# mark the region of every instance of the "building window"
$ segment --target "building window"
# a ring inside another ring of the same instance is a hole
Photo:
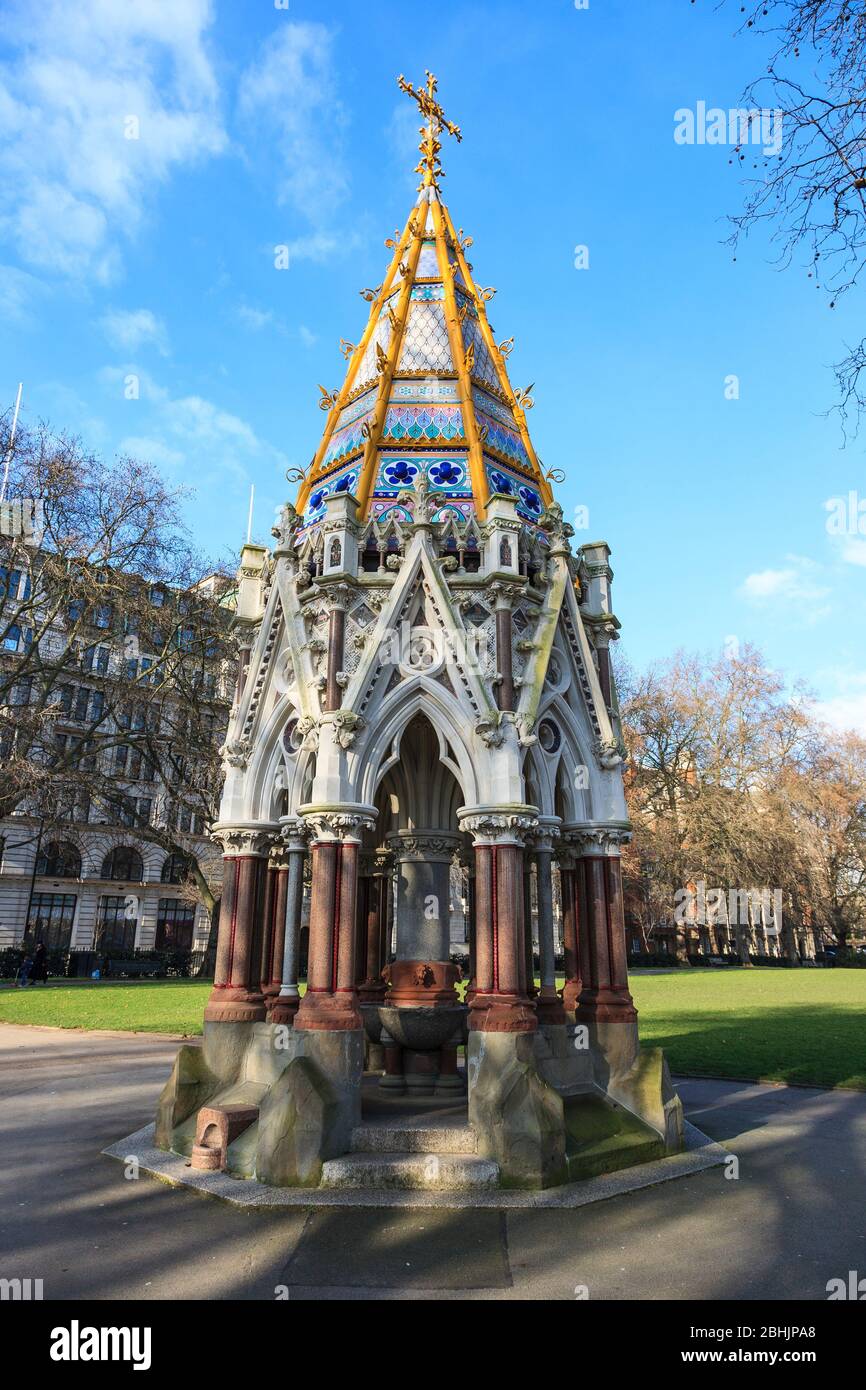
[[[182,884],[188,876],[190,865],[189,857],[181,852],[174,852],[168,856],[164,862],[161,873],[161,882],[165,884]]]
[[[41,877],[58,878],[81,878],[81,856],[76,846],[68,841],[51,841],[46,845],[37,858],[36,867],[36,875]]]
[[[191,902],[176,898],[159,899],[155,945],[157,949],[167,949],[190,950],[192,946],[195,912],[195,905]]]
[[[133,915],[129,917],[129,905],[133,900],[124,896],[110,896],[106,895],[99,898],[94,949],[99,952],[116,954],[133,952],[135,945],[137,918]]]
[[[43,942],[49,950],[67,950],[70,944],[76,901],[76,894],[33,893],[27,923],[27,937],[36,943]]]
[[[6,630],[2,643],[3,650],[17,652],[28,649],[32,642],[32,629],[22,630],[19,624],[10,624]]]
[[[138,850],[130,846],[116,846],[103,860],[101,878],[115,881],[142,882],[144,877],[143,862],[142,857]]]

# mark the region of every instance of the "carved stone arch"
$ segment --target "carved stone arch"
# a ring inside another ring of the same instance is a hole
[[[385,807],[387,820],[393,830],[408,831],[414,829],[456,831],[458,827],[457,813],[465,801],[459,769],[443,755],[446,747],[441,731],[436,728],[426,714],[419,711],[410,718],[395,739],[394,748],[399,747],[399,756],[389,758],[382,767],[377,797],[384,791],[389,804]]]
[[[280,817],[276,807],[285,791],[288,802],[289,814],[304,801],[304,788],[308,788],[315,773],[315,751],[301,747],[294,755],[288,754],[284,744],[284,734],[291,721],[301,718],[297,709],[286,697],[273,711],[262,731],[252,754],[246,778],[245,814],[251,820],[262,820],[270,822]]]
[[[479,754],[472,741],[472,729],[460,704],[441,685],[424,677],[418,677],[397,687],[378,709],[376,726],[359,750],[355,784],[359,801],[370,804],[388,766],[399,758],[399,739],[412,719],[418,712],[426,716],[440,741],[440,755],[444,764],[450,768],[463,791],[468,806],[483,800],[477,769]]]
[[[579,720],[563,696],[555,696],[546,702],[539,715],[538,728],[546,716],[554,720],[563,738],[557,757],[551,759],[550,776],[554,803],[566,800],[568,809],[566,819],[572,823],[593,819],[594,789],[598,782],[599,772],[588,741],[588,730],[579,728]],[[558,807],[549,814],[561,815]]]
[[[538,751],[538,745],[534,744],[527,751],[523,769],[524,779],[524,799],[527,805],[535,805],[543,816],[554,815],[554,777],[548,760],[542,757]]]

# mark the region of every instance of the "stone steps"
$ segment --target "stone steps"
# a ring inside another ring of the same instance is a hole
[[[465,1153],[414,1153],[385,1151],[352,1153],[324,1162],[321,1183],[323,1188],[376,1189],[438,1191],[490,1190],[499,1186],[499,1167],[496,1162]]]
[[[362,1154],[384,1153],[472,1155],[476,1153],[477,1143],[475,1132],[469,1125],[427,1125],[390,1123],[386,1124],[363,1124],[353,1130],[351,1142],[351,1153]]]

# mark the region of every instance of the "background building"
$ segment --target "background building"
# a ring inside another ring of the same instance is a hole
[[[64,759],[54,792],[35,779],[33,796],[24,795],[0,824],[0,951],[43,940],[55,956],[52,968],[90,969],[95,962],[82,958],[70,964],[66,956],[92,952],[129,961],[138,952],[205,952],[213,916],[201,884],[219,883],[220,848],[207,837],[209,786],[218,794],[219,755],[235,676],[224,649],[206,634],[227,627],[233,597],[221,575],[198,582],[193,606],[184,595],[153,587],[145,599],[160,618],[167,609],[208,615],[201,628],[193,617],[186,628],[163,624],[156,638],[141,619],[141,584],[134,605],[98,604],[86,614],[72,614],[77,633],[62,661],[33,660],[27,643],[35,618],[10,623],[9,609],[30,599],[30,575],[6,569],[2,575],[5,616],[0,647],[3,751],[9,759],[20,755],[19,742],[36,769]],[[68,613],[40,641],[49,653],[63,637]]]

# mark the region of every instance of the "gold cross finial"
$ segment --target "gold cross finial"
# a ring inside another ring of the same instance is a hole
[[[415,171],[423,175],[420,187],[436,186],[436,180],[444,174],[439,157],[441,146],[438,136],[443,129],[447,130],[458,142],[462,142],[462,134],[459,127],[446,118],[443,108],[436,99],[438,82],[433,73],[426,71],[427,87],[417,89],[401,75],[397,78],[400,89],[415,100],[427,124],[419,129],[422,139],[419,148],[423,157]]]

